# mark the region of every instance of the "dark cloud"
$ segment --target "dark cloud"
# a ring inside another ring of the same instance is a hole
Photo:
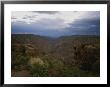
[[[37,15],[34,15],[30,16],[27,15],[21,19],[27,19],[28,18],[33,19],[31,18],[36,18]]]
[[[75,32],[75,34],[81,34],[86,35],[84,34],[89,35],[100,35],[100,19],[96,18],[98,19],[88,19],[78,20],[73,23],[71,23],[69,29],[68,27],[68,32],[72,34],[73,33]]]
[[[22,19],[27,19],[27,17],[23,17]]]
[[[53,21],[45,19],[46,23],[41,21],[40,21],[37,23],[30,24],[28,25],[25,23],[21,23],[19,22],[18,24],[18,22],[14,24],[12,24],[12,33],[17,33],[15,32],[20,33],[20,32],[25,33],[25,32],[39,35],[43,36],[42,35],[44,36],[57,37],[68,35],[100,35],[100,19],[89,20],[85,19],[87,20],[78,20],[74,23],[71,23],[69,28],[65,28],[65,29],[64,31],[60,31],[57,29],[48,29],[50,28],[47,23],[51,24],[49,25],[54,25],[50,23],[54,23],[58,22],[59,24],[59,21],[57,20],[53,22]]]
[[[45,14],[55,14],[59,12],[57,11],[33,11],[33,12]]]
[[[73,23],[69,24],[73,26],[78,26],[76,27],[81,26],[86,26],[87,27],[89,25],[95,25],[99,26],[100,24],[100,19],[84,19],[80,20],[81,19],[77,20]]]
[[[18,18],[12,17],[10,18],[12,19],[16,19]]]

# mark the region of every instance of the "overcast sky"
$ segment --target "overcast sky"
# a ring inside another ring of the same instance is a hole
[[[100,33],[100,12],[98,11],[13,11],[11,15],[12,33],[20,33],[20,34],[24,33],[31,34],[35,34],[45,36],[57,37],[61,36],[70,35],[99,35]]]

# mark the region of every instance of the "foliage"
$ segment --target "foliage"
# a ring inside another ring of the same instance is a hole
[[[32,76],[38,76],[39,78],[39,76],[43,77],[44,76],[48,76],[48,69],[46,68],[49,68],[45,66],[45,63],[44,65],[38,64],[34,64],[32,65],[31,66],[31,70]]]
[[[95,36],[71,36],[61,37],[57,39],[55,39],[44,37],[32,35],[12,35],[12,46],[11,61],[11,66],[12,70],[16,71],[20,71],[24,70],[24,69],[30,73],[29,77],[30,76],[43,77],[87,77],[96,76],[100,76],[100,41],[99,37]]]

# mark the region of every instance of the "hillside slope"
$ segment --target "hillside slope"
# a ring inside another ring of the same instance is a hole
[[[24,72],[23,75],[21,72],[25,71],[24,70],[28,71],[28,75],[25,76],[43,76],[60,77],[64,76],[68,77],[72,76],[73,77],[80,77],[85,76],[83,77],[92,76],[100,76],[100,37],[96,36],[89,36],[85,35],[75,36],[65,36],[58,38],[52,38],[41,36],[29,34],[12,34],[12,47],[11,45],[12,51],[12,76],[24,76]],[[20,73],[20,75],[16,75],[18,74],[19,71]]]

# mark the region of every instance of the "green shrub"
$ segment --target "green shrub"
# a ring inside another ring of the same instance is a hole
[[[20,54],[14,53],[16,54],[12,55],[12,57],[11,61],[12,59],[11,64],[12,69],[16,69],[21,67],[22,66],[26,66],[28,63],[29,57],[25,56],[23,56]]]
[[[46,76],[48,76],[48,70],[46,66],[44,65],[37,64],[33,64],[31,67],[31,72],[32,76],[40,77],[39,76],[41,77]]]

